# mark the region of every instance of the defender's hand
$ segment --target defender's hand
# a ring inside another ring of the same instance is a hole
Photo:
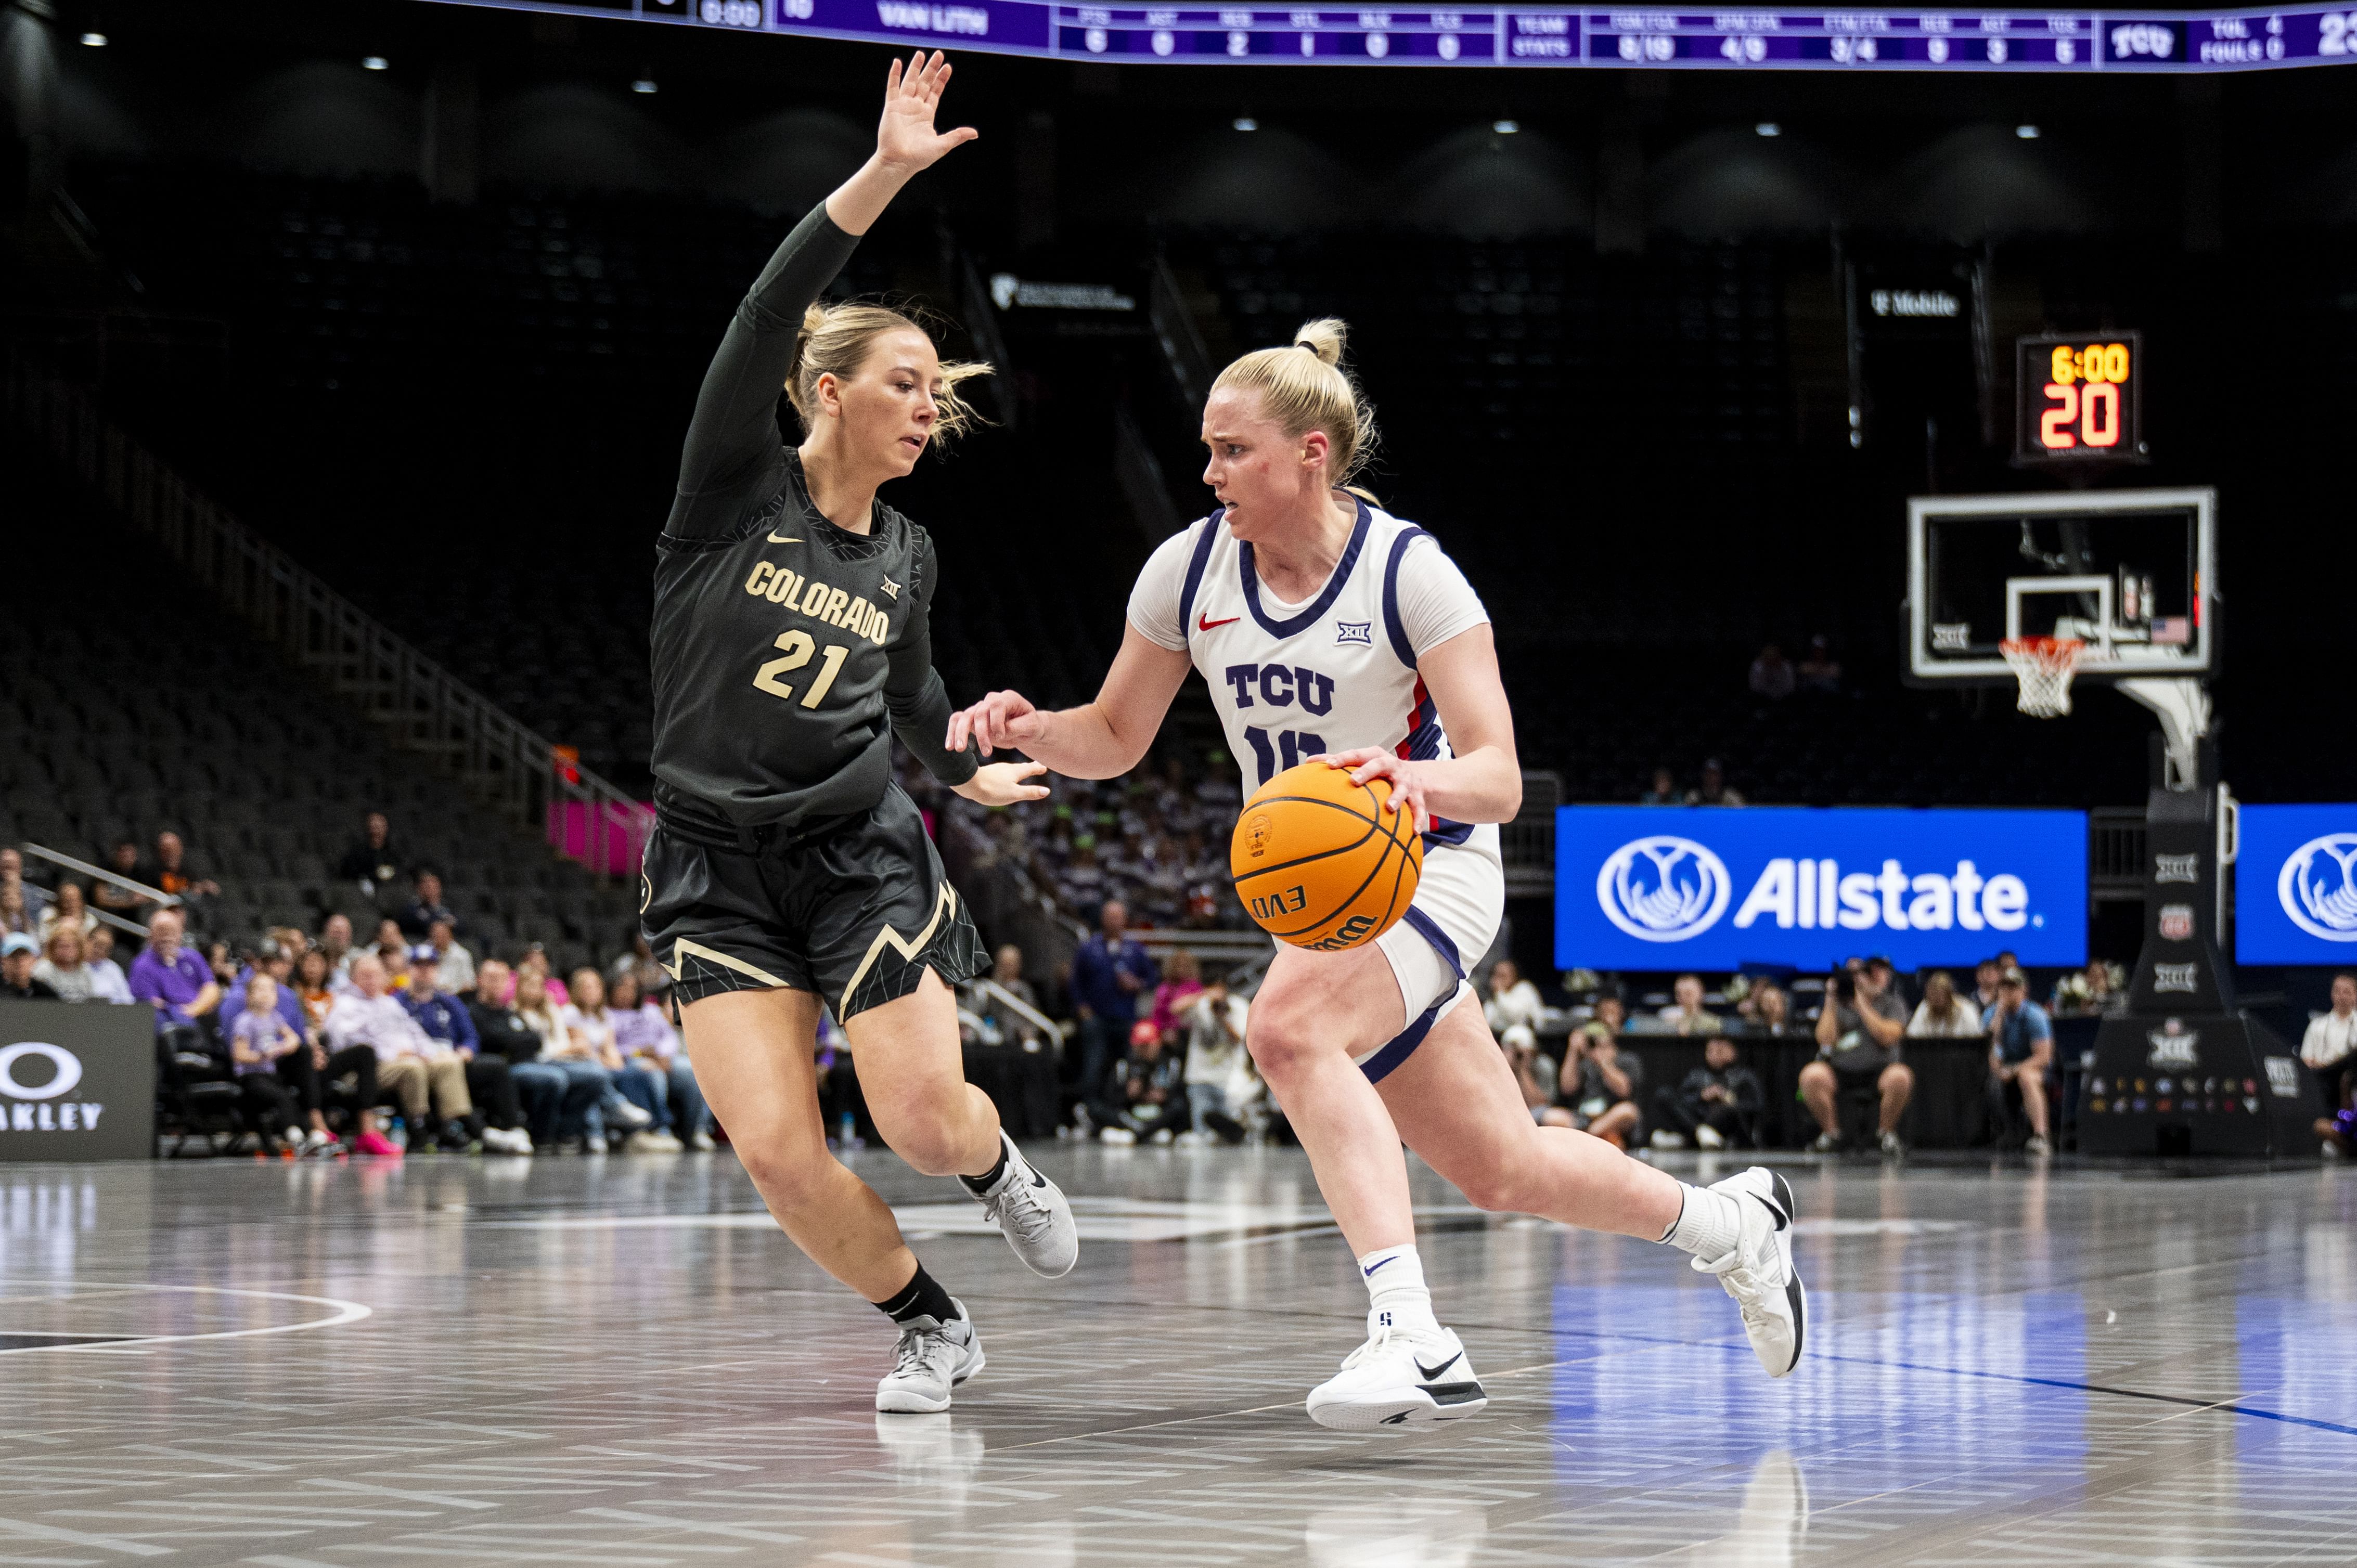
[[[954,787],[955,794],[986,807],[1005,807],[1019,801],[1047,799],[1050,791],[1046,787],[1021,782],[1046,772],[1045,765],[1038,762],[990,764],[981,768],[967,783]]]
[[[929,59],[920,49],[905,66],[895,59],[888,77],[887,97],[878,127],[877,149],[880,161],[907,176],[930,166],[952,149],[979,137],[977,130],[964,126],[937,134],[933,124],[940,99],[952,70],[938,49]]]
[[[1385,810],[1409,811],[1411,828],[1418,832],[1429,830],[1432,819],[1426,803],[1421,764],[1407,761],[1383,748],[1361,747],[1304,759],[1351,770],[1352,783],[1363,785],[1381,778],[1393,786]]]
[[[1020,749],[1043,736],[1046,720],[1028,699],[1010,690],[992,693],[972,706],[952,714],[946,735],[944,749],[962,752],[970,738],[978,742],[983,756],[989,756],[997,748]]]

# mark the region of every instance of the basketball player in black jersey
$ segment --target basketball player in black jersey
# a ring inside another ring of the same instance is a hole
[[[966,1312],[916,1261],[886,1204],[827,1150],[813,1063],[821,1006],[831,1007],[847,1034],[864,1092],[885,1142],[919,1171],[960,1177],[1030,1269],[1054,1278],[1074,1266],[1078,1237],[1063,1194],[1027,1165],[982,1092],[964,1082],[952,983],[985,968],[988,957],[909,799],[891,779],[892,736],[962,796],[993,807],[1045,796],[1038,764],[979,766],[974,748],[943,748],[951,705],[930,660],[928,613],[939,573],[928,533],[875,498],[879,484],[909,472],[927,446],[971,418],[955,383],[988,367],[942,364],[923,329],[877,306],[816,304],[863,234],[907,180],[978,133],[934,131],[935,108],[952,70],[938,53],[892,65],[875,156],[791,231],[739,307],[703,384],[685,444],[677,497],[658,544],[652,635],[657,825],[645,854],[644,934],[674,977],[687,1048],[701,1086],[773,1216],[805,1254],[888,1314],[901,1329],[894,1370],[878,1384],[879,1411],[939,1412],[985,1359]],[[782,387],[805,434],[799,450],[782,446],[775,416]]]

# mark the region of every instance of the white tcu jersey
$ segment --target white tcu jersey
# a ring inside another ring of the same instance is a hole
[[[1419,673],[1410,620],[1421,620],[1426,648],[1487,619],[1477,598],[1429,533],[1361,500],[1353,533],[1328,582],[1312,602],[1288,608],[1264,589],[1254,571],[1253,547],[1233,538],[1218,511],[1166,542],[1141,576],[1129,618],[1148,639],[1177,651],[1176,633],[1207,683],[1248,791],[1309,757],[1359,747],[1380,747],[1409,759],[1446,758],[1454,755]],[[1462,845],[1478,831],[1469,825],[1437,820],[1426,843]],[[1414,616],[1403,612],[1403,572],[1416,600]],[[1182,558],[1184,577],[1171,581]]]

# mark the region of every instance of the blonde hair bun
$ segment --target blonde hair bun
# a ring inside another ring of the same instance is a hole
[[[1328,486],[1354,493],[1372,502],[1376,498],[1351,483],[1371,459],[1379,438],[1372,412],[1352,375],[1340,365],[1348,338],[1347,324],[1330,317],[1303,323],[1287,347],[1256,349],[1232,361],[1216,379],[1212,391],[1232,390],[1257,393],[1264,415],[1277,424],[1290,440],[1315,429],[1325,434],[1330,443]]]

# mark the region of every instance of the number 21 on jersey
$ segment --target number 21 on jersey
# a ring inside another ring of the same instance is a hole
[[[849,650],[845,646],[829,645],[821,651],[808,634],[799,628],[778,635],[773,645],[783,656],[762,664],[752,680],[755,687],[782,700],[794,700],[795,687],[779,677],[808,664],[814,651],[820,652],[822,666],[818,675],[800,698],[800,704],[806,709],[816,709],[836,679]]]

